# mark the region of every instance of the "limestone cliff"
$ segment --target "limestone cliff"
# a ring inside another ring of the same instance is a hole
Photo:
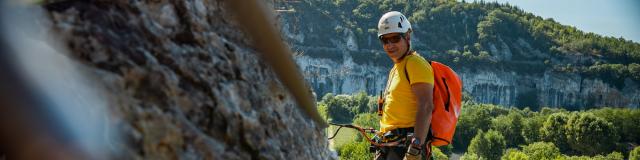
[[[620,89],[599,79],[586,78],[576,74],[557,73],[552,71],[548,71],[541,75],[530,75],[521,72],[500,70],[482,70],[466,67],[454,68],[462,79],[464,84],[463,90],[471,95],[477,102],[522,107],[526,106],[535,108],[543,106],[552,107],[565,107],[575,109],[610,106],[637,108],[640,104],[640,92],[638,83],[631,80],[626,80],[624,89]],[[297,61],[304,71],[306,78],[312,86],[319,98],[326,93],[343,94],[349,94],[364,91],[371,95],[378,95],[386,83],[387,75],[392,65],[385,67],[366,64],[354,64],[350,57],[343,61],[337,61],[325,58],[315,58],[307,56],[298,56]]]

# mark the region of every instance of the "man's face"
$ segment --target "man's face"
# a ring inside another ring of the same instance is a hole
[[[381,39],[380,39],[383,45],[384,50],[390,58],[394,60],[395,61],[399,60],[408,49],[408,46],[405,38],[399,33],[391,33],[383,35],[382,35]]]

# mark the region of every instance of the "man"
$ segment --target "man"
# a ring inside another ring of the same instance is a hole
[[[433,108],[433,91],[434,81],[432,69],[426,60],[411,49],[411,34],[412,30],[411,25],[407,18],[400,12],[392,11],[383,15],[378,24],[378,37],[382,43],[385,52],[394,63],[393,67],[390,71],[386,88],[384,94],[384,106],[380,123],[380,131],[385,135],[381,138],[383,142],[388,141],[400,140],[413,132],[413,137],[405,140],[411,143],[406,147],[384,147],[377,151],[376,155],[376,159],[419,159],[424,153],[428,131],[430,127],[431,119],[431,115]]]

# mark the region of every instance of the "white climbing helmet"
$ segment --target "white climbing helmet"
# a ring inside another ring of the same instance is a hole
[[[378,23],[378,38],[383,35],[390,33],[405,33],[411,30],[412,28],[410,23],[406,17],[401,13],[396,11],[392,11],[384,14],[381,18]]]

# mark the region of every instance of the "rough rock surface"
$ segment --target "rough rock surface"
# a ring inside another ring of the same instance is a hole
[[[122,134],[122,140],[113,145],[119,154],[116,159],[324,159],[330,158],[325,132],[298,109],[292,97],[267,66],[261,62],[243,34],[237,30],[231,16],[225,9],[223,2],[214,0],[179,0],[107,1],[93,0],[89,1],[70,0],[50,2],[44,6],[50,15],[52,29],[68,48],[72,58],[80,62],[95,73],[101,83],[107,86],[108,96],[113,99],[110,109],[116,118],[112,119]]]

